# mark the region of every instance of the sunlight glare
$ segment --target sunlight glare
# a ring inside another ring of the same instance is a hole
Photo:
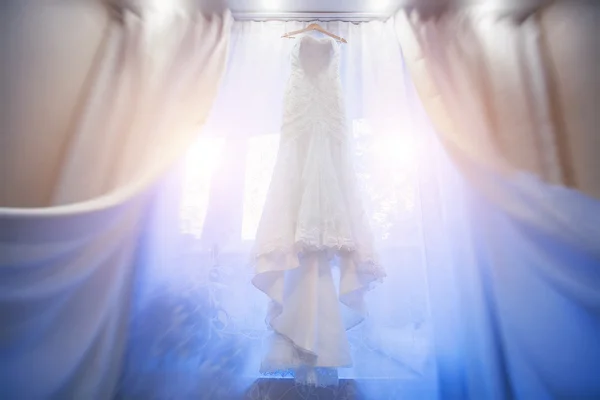
[[[242,240],[253,240],[255,236],[261,216],[274,167],[276,160],[279,141],[279,134],[272,134],[270,135],[263,135],[249,140],[246,164],[246,172],[244,192],[243,220],[242,225]]]
[[[372,0],[370,1],[369,2],[369,6],[372,10],[377,11],[384,11],[388,9],[391,5],[391,0]]]
[[[416,162],[417,148],[413,137],[406,135],[387,135],[374,141],[372,151],[376,154],[379,161],[386,164],[391,164],[397,167],[401,166],[405,168],[410,166]]]
[[[224,139],[205,137],[201,137],[193,146],[189,151],[186,157],[185,164],[185,173],[181,206],[182,232],[198,237],[201,236],[207,211],[212,177],[215,170],[220,164],[225,143]]]
[[[279,0],[262,0],[263,8],[269,11],[280,11],[281,5],[281,1]]]

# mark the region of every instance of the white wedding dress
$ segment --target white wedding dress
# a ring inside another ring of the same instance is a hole
[[[255,270],[253,284],[271,298],[267,324],[274,331],[260,369],[263,373],[288,371],[295,375],[297,381],[310,384],[325,385],[337,383],[337,367],[350,367],[352,363],[346,331],[360,322],[365,314],[363,294],[386,275],[375,258],[368,220],[363,209],[356,175],[352,166],[351,136],[347,125],[339,71],[340,55],[339,43],[328,37],[319,39],[304,35],[294,45],[291,55],[291,71],[284,99],[284,112],[278,156],[256,238],[254,254]],[[339,277],[339,282],[334,282],[334,275]]]

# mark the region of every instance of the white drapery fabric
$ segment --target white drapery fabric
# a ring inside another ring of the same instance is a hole
[[[600,351],[600,221],[599,186],[597,116],[593,110],[599,87],[595,71],[599,59],[596,21],[600,8],[596,2],[564,1],[545,7],[529,7],[532,1],[509,8],[491,7],[487,4],[453,9],[403,9],[395,16],[398,35],[414,82],[445,146],[473,190],[467,190],[471,210],[465,214],[474,236],[450,243],[454,261],[444,268],[458,290],[453,308],[446,302],[432,305],[436,334],[436,351],[442,397],[479,398],[554,398],[599,396],[600,388],[592,371],[598,371]],[[580,191],[564,188],[571,185]]]
[[[199,6],[191,11],[182,0],[166,6],[150,2],[146,6],[117,2],[110,7],[101,3],[82,4],[71,10],[67,4],[47,5],[30,2],[17,3],[6,6],[15,18],[8,18],[6,37],[12,38],[8,68],[12,78],[6,94],[11,100],[4,124],[8,133],[3,135],[1,166],[3,186],[0,193],[0,205],[10,207],[42,207],[61,205],[93,199],[135,181],[150,180],[181,154],[194,136],[193,128],[201,124],[217,87],[214,77],[220,75],[227,43],[222,39],[229,25],[201,12]],[[37,39],[45,37],[50,44],[45,52],[39,51]],[[66,53],[76,60],[71,66],[60,59]],[[81,27],[76,19],[90,19],[87,27]],[[69,39],[82,35],[80,43]],[[73,23],[71,31],[61,29]],[[55,100],[60,94],[64,96],[63,102]],[[167,130],[179,134],[164,135]],[[48,133],[40,137],[40,130]]]
[[[121,391],[126,397],[158,392],[163,397],[237,398],[244,390],[251,399],[277,398],[277,385],[252,384],[258,377],[269,334],[264,320],[269,299],[252,285],[251,249],[276,158],[285,84],[289,71],[292,40],[280,38],[283,33],[303,27],[300,22],[238,22],[233,25],[228,69],[212,111],[198,141],[157,194],[147,231],[146,259],[137,292],[129,356]],[[422,192],[439,192],[439,185],[452,181],[452,167],[443,158],[406,73],[402,69],[402,56],[391,21],[354,24],[341,22],[321,23],[327,29],[347,39],[348,44],[341,47],[341,77],[350,123],[356,164],[379,255],[389,277],[367,296],[368,319],[349,333],[354,367],[340,370],[340,378],[354,378],[372,383],[359,389],[369,398],[427,398],[434,395],[434,367],[430,362],[429,318],[422,199]],[[338,398],[344,398],[344,388],[338,388]],[[432,207],[439,210],[444,206],[438,201]],[[274,377],[288,376],[283,370]]]
[[[427,110],[448,149],[470,160],[502,173],[529,171],[547,182],[576,188],[594,197],[600,197],[597,156],[600,146],[597,135],[592,134],[598,122],[595,107],[599,84],[595,76],[595,66],[600,56],[595,35],[595,22],[599,12],[596,2],[583,0],[554,2],[546,7],[541,6],[552,2],[543,0],[520,2],[490,2],[449,12],[434,8],[423,9],[413,8],[400,11],[396,16],[397,32],[413,78]]]
[[[33,2],[9,2],[7,25],[9,71],[13,80],[7,89],[11,95],[8,118],[3,121],[0,155],[2,175],[0,207],[0,396],[6,398],[112,398],[120,372],[128,324],[131,289],[140,221],[147,199],[147,190],[188,147],[196,127],[207,115],[225,64],[231,18],[228,12],[209,13],[197,6],[191,9],[175,1],[157,10],[156,4],[98,3],[47,3]],[[57,58],[67,52],[74,63],[65,63]]]

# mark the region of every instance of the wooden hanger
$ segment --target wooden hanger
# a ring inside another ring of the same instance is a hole
[[[337,40],[344,43],[348,43],[345,39],[327,31],[318,24],[316,23],[312,23],[303,29],[291,32],[285,33],[281,38],[292,38],[296,35],[302,33],[310,31],[316,31],[320,32]]]

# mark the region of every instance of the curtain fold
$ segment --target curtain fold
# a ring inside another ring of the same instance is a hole
[[[41,23],[30,39],[44,41],[44,33],[53,32],[58,21],[72,23],[71,17],[91,18],[105,35],[101,38],[91,35],[99,51],[88,53],[89,37],[73,45],[71,57],[91,57],[92,63],[76,61],[74,70],[86,64],[89,68],[87,73],[78,72],[79,94],[62,98],[59,92],[47,107],[71,112],[64,119],[22,134],[19,123],[4,132],[0,158],[7,162],[1,204],[9,207],[0,208],[0,398],[112,398],[120,373],[128,325],[134,267],[141,259],[137,251],[140,226],[148,202],[149,190],[189,145],[198,124],[204,121],[216,92],[220,76],[225,65],[231,17],[229,13],[205,15],[197,9],[192,13],[173,2],[171,8],[156,10],[151,7],[102,9],[91,7],[73,15],[68,7],[52,9],[45,19],[41,15],[49,10],[46,4],[26,2],[7,9],[30,26],[34,22]],[[71,69],[45,71],[49,86],[66,81]],[[27,190],[26,176],[48,179],[45,193]],[[10,162],[34,156],[42,157],[21,175]],[[41,58],[34,47],[25,46],[20,35],[13,35],[15,48]],[[50,59],[61,48],[60,35],[47,37]],[[55,141],[60,151],[40,152],[47,140]],[[32,88],[21,82],[23,97]],[[14,104],[22,114],[26,104]],[[43,165],[53,165],[52,170],[43,169]],[[10,152],[18,152],[17,159]]]
[[[63,204],[97,197],[132,181],[151,178],[174,162],[190,144],[195,134],[195,128],[203,123],[211,100],[216,94],[218,77],[224,66],[227,42],[223,40],[230,24],[210,20],[199,12],[194,14],[144,13],[140,15],[125,11],[121,16],[121,23],[115,23],[109,32],[103,59],[91,88],[89,106],[84,108],[74,135],[69,143],[53,199],[54,204]],[[102,126],[102,142],[98,141],[97,129]],[[88,173],[84,175],[79,173],[84,167]],[[166,136],[165,131],[177,133]]]
[[[591,21],[600,9],[596,3],[587,1],[558,2],[542,7],[517,6],[510,10],[481,5],[425,12],[418,8],[399,11],[395,18],[397,34],[422,101],[436,127],[439,138],[466,181],[465,193],[469,210],[464,214],[470,225],[470,237],[451,243],[455,254],[469,255],[472,263],[456,257],[441,269],[453,277],[458,293],[453,307],[434,317],[441,394],[466,398],[554,398],[599,396],[600,388],[592,376],[599,366],[600,339],[600,231],[597,167],[594,154],[599,150],[594,126],[597,117],[587,110],[599,88],[593,70],[598,60],[598,47],[588,37],[599,37]],[[454,329],[455,336],[439,337],[445,328]],[[433,310],[440,306],[432,294]],[[567,52],[566,42],[574,46]]]
[[[600,169],[595,167],[593,155],[599,148],[593,131],[597,117],[590,110],[598,90],[594,72],[590,69],[600,57],[593,22],[599,11],[595,2],[582,0],[555,2],[545,7],[532,8],[527,2],[508,11],[500,6],[479,5],[448,11],[441,9],[434,13],[421,11],[417,8],[404,9],[395,14],[396,29],[408,66],[424,105],[449,151],[461,159],[465,158],[503,174],[525,171],[538,176],[545,182],[573,187],[594,197],[598,197],[598,177],[593,174]]]

